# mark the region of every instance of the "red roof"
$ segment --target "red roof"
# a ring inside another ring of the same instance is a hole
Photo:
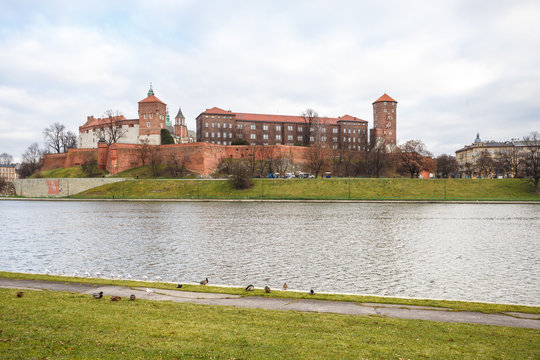
[[[221,109],[217,107],[214,107],[210,109],[205,109],[207,110],[202,113],[213,114],[218,114],[235,115],[230,110],[228,111]]]
[[[151,95],[146,98],[138,102],[141,103],[145,103],[158,102],[164,104],[166,104],[163,102],[154,95]]]
[[[107,118],[95,118],[92,116],[87,117],[87,122],[83,125],[78,128],[85,128],[100,127],[103,126],[108,125],[110,120],[107,116]],[[131,123],[138,123],[140,119],[127,119],[122,115],[118,116],[114,116],[113,119],[115,121],[119,121],[120,124]]]
[[[201,114],[218,114],[235,115],[236,120],[270,122],[295,123],[303,123],[304,121],[303,116],[283,115],[262,114],[248,113],[234,113],[230,111],[226,111],[216,107],[208,109]],[[346,121],[367,122],[367,121],[359,118],[353,117],[349,115],[344,115],[343,117],[333,118],[323,117],[319,117],[324,123],[337,124],[338,121]]]
[[[381,96],[381,97],[377,99],[374,103],[387,101],[388,102],[398,102],[385,93]]]

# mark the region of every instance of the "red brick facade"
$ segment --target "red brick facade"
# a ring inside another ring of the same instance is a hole
[[[384,94],[377,100],[373,104],[374,127],[370,131],[370,141],[372,146],[375,145],[376,139],[384,139],[387,145],[396,145],[396,131],[397,101],[396,101],[386,94]]]

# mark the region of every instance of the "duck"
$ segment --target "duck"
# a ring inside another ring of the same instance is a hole
[[[111,299],[111,301],[120,301],[121,299],[121,297],[119,296],[112,296]]]
[[[158,281],[161,281],[162,279],[162,277],[158,276],[157,276],[154,278]]]
[[[288,288],[288,286],[286,282],[285,282],[283,286],[283,290],[286,291]]]
[[[133,294],[131,294],[130,297],[130,301],[134,301],[136,298],[137,297]]]
[[[266,293],[270,293],[271,289],[270,291],[270,288],[266,285],[264,289]]]
[[[16,296],[20,298],[24,296],[24,292],[22,291],[17,291]]]
[[[103,292],[101,291],[98,293],[93,293],[92,296],[96,299],[101,299],[103,296]]]
[[[146,292],[149,293],[153,293],[154,291],[148,288],[146,288]]]
[[[315,293],[313,289],[310,289],[309,293],[310,295],[314,295]]]
[[[204,285],[203,286],[208,284],[209,280],[208,282],[208,278],[203,279],[205,280],[200,281],[200,285]]]
[[[181,288],[184,286],[182,284],[178,284],[177,283],[176,288]]]
[[[250,284],[251,285],[248,285],[245,289],[245,291],[252,291],[254,290],[254,286]]]

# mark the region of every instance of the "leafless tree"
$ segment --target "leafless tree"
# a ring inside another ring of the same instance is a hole
[[[458,168],[458,164],[456,158],[453,156],[445,154],[440,154],[436,159],[437,176],[443,178],[454,177],[457,172]]]
[[[151,146],[149,150],[150,163],[153,176],[155,178],[161,175],[161,166],[162,160],[160,148],[159,146]]]
[[[11,164],[13,161],[13,156],[7,153],[4,153],[0,154],[0,164],[7,165]]]
[[[45,138],[45,143],[47,147],[51,149],[55,153],[61,153],[63,150],[63,139],[65,135],[64,133],[65,129],[65,125],[55,122],[51,126],[44,129],[43,134]]]
[[[309,108],[301,114],[304,123],[303,134],[303,146],[310,146],[310,137],[313,136],[312,133],[317,128],[320,123],[320,120],[318,114],[315,110]]]
[[[369,173],[377,178],[379,178],[387,167],[389,166],[389,157],[388,148],[384,138],[379,138],[376,142],[373,147],[369,152],[367,157]]]
[[[62,140],[62,146],[63,152],[67,152],[69,149],[78,147],[77,146],[77,137],[75,133],[71,131],[68,131],[63,135]]]
[[[184,177],[185,173],[187,169],[186,167],[190,160],[190,156],[187,154],[170,154],[168,157],[167,169],[172,177]]]
[[[113,111],[112,109],[107,110],[103,116],[107,121],[103,124],[103,128],[98,131],[98,136],[104,139],[108,145],[115,143],[125,135],[128,129],[122,128],[121,122],[124,118],[123,114],[117,110]]]
[[[399,156],[401,168],[413,178],[418,176],[420,172],[426,165],[425,158],[431,158],[432,154],[428,151],[424,144],[421,140],[409,140],[399,147]]]
[[[524,140],[526,147],[524,154],[525,163],[526,171],[526,175],[530,177],[534,184],[534,192],[538,194],[538,187],[540,179],[540,134],[536,131],[535,131],[524,137]]]
[[[138,149],[139,156],[141,160],[142,166],[144,166],[150,151],[151,146],[150,143],[150,139],[146,138],[145,138],[140,141],[141,145]]]
[[[30,176],[40,169],[40,162],[43,151],[39,147],[38,143],[34,143],[30,145],[22,156],[22,161],[21,165],[19,169],[19,175],[22,179]]]
[[[320,144],[313,144],[306,153],[305,171],[310,173],[317,177],[321,174],[330,158],[331,153],[327,146],[326,148]]]
[[[483,150],[479,155],[477,158],[476,163],[476,169],[478,173],[482,176],[487,177],[491,176],[493,168],[493,160],[490,154],[487,150]]]
[[[466,162],[463,166],[463,168],[462,170],[468,178],[472,178],[474,170],[474,164],[470,162]]]

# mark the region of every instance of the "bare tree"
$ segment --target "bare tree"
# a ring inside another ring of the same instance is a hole
[[[4,153],[0,154],[0,164],[7,165],[11,164],[13,161],[13,156],[7,153]]]
[[[309,108],[301,114],[301,116],[304,122],[303,137],[303,146],[310,146],[310,138],[314,129],[320,122],[318,114],[315,110]]]
[[[63,141],[64,135],[65,125],[55,122],[51,126],[44,129],[43,134],[45,138],[45,142],[46,146],[56,153],[61,153],[63,149]]]
[[[67,152],[69,149],[78,147],[77,146],[77,137],[75,133],[71,131],[68,131],[63,135],[62,140],[62,146],[63,152]]]
[[[474,164],[470,162],[466,162],[463,166],[463,168],[462,170],[468,178],[472,178],[474,170]]]
[[[30,145],[22,156],[22,161],[21,165],[19,169],[19,175],[22,179],[30,176],[40,169],[40,162],[43,151],[39,147],[38,143],[34,143]]]
[[[169,172],[172,177],[184,177],[186,171],[186,167],[190,160],[190,156],[187,154],[172,154],[168,156],[167,168]]]
[[[370,151],[367,158],[368,164],[369,173],[377,178],[379,178],[383,172],[388,166],[389,159],[388,148],[384,138],[379,138],[373,147]]]
[[[122,113],[117,110],[114,111],[110,109],[105,112],[103,116],[106,120],[104,124],[102,129],[98,130],[98,136],[104,139],[108,145],[115,143],[125,135],[128,129],[122,128],[121,121],[125,119]]]
[[[486,150],[483,150],[478,157],[476,161],[476,168],[478,172],[481,176],[490,177],[493,171],[493,160],[490,153]]]
[[[453,156],[445,154],[437,156],[436,160],[437,176],[443,178],[454,177],[458,169],[457,159]]]
[[[149,153],[151,148],[150,141],[148,138],[145,138],[141,140],[140,139],[141,145],[138,149],[139,156],[141,160],[142,166],[144,166]]]
[[[155,178],[161,175],[161,164],[162,160],[160,148],[159,146],[151,146],[149,150],[150,160],[150,162],[152,173],[154,177]]]
[[[320,144],[314,144],[307,150],[306,155],[305,170],[310,173],[317,177],[321,174],[329,160],[331,152],[329,151],[328,147],[325,147]]]
[[[421,140],[410,140],[405,143],[399,147],[400,152],[399,155],[401,168],[410,175],[411,178],[417,177],[422,169],[426,167],[425,159],[431,157],[432,155],[427,149],[424,144]]]
[[[536,131],[535,131],[524,137],[524,141],[526,147],[524,155],[524,161],[526,168],[526,175],[530,177],[534,184],[534,189],[535,193],[538,193],[538,187],[540,179],[540,134]]]

